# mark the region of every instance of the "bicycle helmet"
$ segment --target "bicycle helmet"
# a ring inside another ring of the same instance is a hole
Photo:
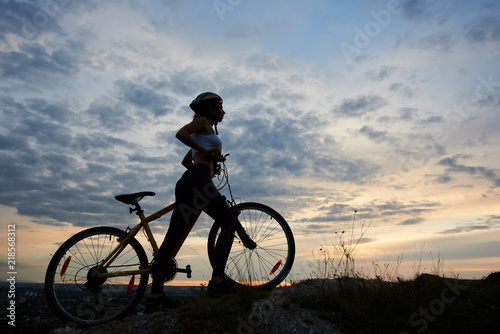
[[[204,115],[208,115],[208,107],[211,105],[218,104],[218,103],[222,104],[223,100],[220,96],[214,93],[210,92],[206,92],[200,94],[193,100],[189,106],[195,113],[195,117]],[[215,119],[214,122],[215,133],[218,135],[217,124],[217,119]]]
[[[200,94],[193,100],[189,106],[194,112],[198,112],[200,111],[208,105],[219,102],[220,103],[222,103],[222,98],[218,95],[214,93],[210,92],[206,92]]]

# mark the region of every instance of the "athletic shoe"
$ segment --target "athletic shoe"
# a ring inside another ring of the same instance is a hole
[[[221,283],[216,283],[211,280],[208,285],[207,290],[207,296],[210,298],[215,298],[220,297],[220,296],[238,292],[237,291],[237,287],[233,284],[229,282],[224,278]]]

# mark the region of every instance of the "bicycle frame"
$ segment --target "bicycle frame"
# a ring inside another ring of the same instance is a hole
[[[131,238],[135,237],[141,228],[144,228],[148,239],[153,249],[154,256],[158,251],[158,246],[149,226],[149,223],[161,217],[174,209],[175,202],[158,211],[146,217],[137,200],[131,204],[135,206],[134,209],[130,208],[130,213],[135,211],[140,219],[140,223],[135,226],[131,231],[128,227],[124,232],[124,237],[120,236],[119,240],[119,245],[94,269],[93,276],[99,278],[117,277],[129,275],[149,273],[151,269],[151,265],[147,268],[137,270],[114,272],[110,273],[106,272],[101,272],[102,268],[108,268],[121,253],[125,248]],[[181,247],[203,210],[198,210],[190,223],[185,233],[174,250],[172,257],[174,259]],[[224,162],[226,158],[229,154],[224,155],[226,156],[221,157],[216,167],[219,171],[215,174],[223,174],[226,180],[231,196],[231,202],[227,202],[231,207],[234,203],[234,199],[228,181],[228,177]],[[188,277],[190,277],[190,268],[182,269],[176,268],[175,270],[178,272],[188,273]],[[255,243],[246,236],[249,243],[244,245],[255,248]],[[239,235],[243,228],[240,224],[237,231]],[[221,168],[220,163],[224,166]]]
[[[134,210],[140,219],[140,223],[135,226],[132,230],[128,229],[124,231],[124,236],[120,236],[119,240],[119,245],[94,269],[93,276],[101,278],[116,277],[137,274],[150,273],[151,268],[135,270],[115,272],[109,273],[105,272],[101,272],[101,269],[109,267],[117,257],[118,257],[128,244],[128,242],[131,238],[135,237],[141,228],[144,228],[147,238],[153,249],[155,256],[159,249],[153,234],[149,225],[149,223],[161,217],[174,209],[175,203],[173,203],[158,211],[146,217],[143,210],[138,203],[135,203],[135,209],[130,209],[132,214]],[[178,245],[174,250],[172,259],[173,257],[174,259],[178,252],[198,218],[202,211],[198,209],[198,211],[188,228],[185,234],[180,240]],[[181,268],[180,272],[184,272]]]

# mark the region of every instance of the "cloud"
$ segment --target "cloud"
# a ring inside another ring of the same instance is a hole
[[[369,204],[375,211],[380,213],[380,215],[388,215],[401,214],[414,215],[422,213],[431,211],[435,208],[440,206],[440,203],[436,202],[424,202],[418,203],[414,202],[409,204],[405,204],[397,201],[386,201],[385,203],[379,204],[375,201]]]
[[[265,94],[270,88],[266,83],[254,81],[254,82],[246,80],[243,81],[239,80],[233,80],[236,78],[223,78],[223,84],[220,88],[219,92],[223,98],[225,97],[229,98],[229,101],[254,100],[252,101],[259,100],[261,96]]]
[[[493,42],[500,43],[500,19],[489,16],[477,20],[473,23],[468,24],[466,28],[467,30],[464,36],[465,40],[470,43],[482,43]]]
[[[404,107],[399,109],[398,112],[400,116],[399,116],[401,120],[413,120],[416,116],[418,110],[415,108]]]
[[[462,224],[454,228],[445,230],[438,233],[443,235],[462,233],[467,232],[471,232],[481,230],[486,230],[495,229],[500,227],[500,216],[492,215],[488,217],[480,219],[476,222]]]
[[[237,62],[242,64],[244,67],[254,71],[263,72],[269,71],[274,72],[280,68],[279,63],[279,59],[276,57],[271,57],[267,55],[254,53],[251,53],[244,56],[237,60]]]
[[[29,147],[27,139],[25,137],[21,136],[4,135],[0,134],[0,151],[20,152],[28,150]]]
[[[146,156],[142,154],[137,153],[133,153],[135,154],[128,155],[128,161],[133,162],[144,162],[148,164],[162,164],[166,163],[169,159],[165,156],[153,157]]]
[[[0,85],[7,91],[21,90],[26,91],[41,91],[49,85],[53,87],[60,87],[67,82],[69,78],[76,76],[80,71],[82,66],[87,65],[86,53],[74,45],[66,45],[62,44],[58,49],[49,50],[46,46],[36,43],[25,43],[20,43],[19,51],[0,51],[0,75],[5,79],[10,81],[3,81]]]
[[[383,106],[387,105],[387,101],[383,97],[374,95],[359,95],[359,96],[342,100],[338,106],[334,107],[333,111],[339,116],[343,117],[352,118],[364,116],[364,115],[375,111]]]
[[[330,135],[317,136],[314,132],[328,124],[325,120],[299,111],[295,113],[284,112],[274,108],[260,104],[246,106],[242,112],[242,117],[229,119],[220,124],[220,132],[223,137],[224,151],[239,153],[238,162],[246,169],[241,171],[242,180],[268,179],[266,175],[270,169],[277,173],[286,173],[282,176],[307,176],[320,179],[327,179],[342,182],[364,183],[371,176],[378,171],[379,166],[366,160],[348,156],[340,150],[340,145]],[[297,119],[297,114],[304,115]]]
[[[68,106],[61,102],[55,101],[50,101],[46,99],[38,98],[32,98],[26,100],[27,107],[32,110],[36,110],[51,121],[65,124],[70,122],[74,120],[75,115],[72,111],[68,109]]]
[[[129,130],[130,122],[136,117],[131,112],[129,106],[125,104],[121,104],[103,100],[98,102],[93,102],[84,112],[87,117],[86,120],[98,128],[103,128],[113,132],[119,132]]]
[[[413,225],[420,224],[426,220],[422,218],[412,218],[403,221],[397,224],[398,225]]]
[[[431,33],[427,33],[425,30],[410,38],[407,37],[398,39],[396,45],[400,47],[403,46],[407,46],[415,52],[415,50],[420,51],[436,51],[441,52],[448,53],[452,52],[457,39],[456,36],[456,32],[453,30],[445,30],[435,31]]]
[[[53,34],[59,37],[66,35],[65,27],[62,21],[64,18],[73,14],[82,15],[86,15],[95,11],[104,5],[101,2],[92,0],[70,1],[47,1],[25,0],[23,1],[16,0],[12,1],[2,1],[2,11],[0,11],[0,41],[6,41],[6,36],[12,34],[25,40],[37,41],[48,35]]]
[[[105,133],[103,127],[99,126],[82,133],[75,131],[81,125],[81,114],[70,112],[65,104],[52,102],[46,99],[27,99],[23,102],[18,102],[11,98],[2,97],[2,113],[11,125],[6,134],[0,133],[0,176],[2,180],[2,192],[0,192],[0,204],[15,207],[19,214],[28,216],[43,224],[58,225],[68,223],[78,226],[93,226],[98,218],[107,224],[115,224],[121,220],[116,214],[116,206],[112,194],[135,191],[138,186],[146,188],[158,186],[159,171],[164,173],[168,155],[161,157],[146,156],[139,152],[138,145]],[[167,184],[173,184],[175,177],[162,175],[162,180]],[[142,179],[141,174],[143,165],[148,165],[148,179]],[[127,168],[127,162],[134,165]]]
[[[411,22],[418,22],[435,21],[439,24],[445,23],[447,19],[451,14],[453,12],[454,8],[451,1],[418,0],[401,0],[399,2],[402,8],[403,12],[403,17],[407,20]]]
[[[310,224],[305,227],[305,229],[310,230],[317,230],[315,231],[331,228],[331,226],[329,225],[314,224]]]
[[[3,177],[9,180],[3,184],[0,204],[16,207],[19,214],[31,217],[37,222],[50,225],[71,224],[78,226],[91,226],[98,219],[103,219],[112,224],[119,221],[112,194],[144,190],[153,190],[163,197],[172,198],[172,188],[180,174],[172,173],[165,176],[166,171],[172,170],[172,161],[180,161],[181,152],[160,154],[155,150],[145,153],[143,145],[119,138],[120,134],[130,132],[137,120],[143,120],[147,124],[153,122],[155,117],[151,109],[164,103],[163,99],[154,97],[148,106],[125,99],[132,81],[115,82],[113,94],[107,97],[97,97],[86,107],[73,111],[64,102],[38,98],[29,98],[20,102],[4,96],[0,98],[5,103],[4,114],[12,126],[7,133],[0,136]],[[261,105],[249,105],[247,111],[239,112],[247,119],[237,118],[221,124],[220,128],[224,143],[224,149],[232,154],[228,164],[234,184],[233,191],[244,198],[271,198],[267,203],[272,204],[274,198],[283,199],[306,193],[310,190],[283,182],[283,177],[296,177],[305,176],[321,179],[326,178],[340,182],[365,183],[380,167],[363,159],[344,157],[336,141],[330,136],[318,136],[310,131],[325,125],[322,119],[309,113],[285,113],[269,107],[263,109]],[[167,142],[176,144],[172,130],[157,133],[154,137],[160,146]],[[177,109],[177,104],[172,100],[171,107]],[[330,155],[338,150],[338,156]],[[231,166],[241,166],[232,170]],[[88,130],[81,133],[82,127]]]
[[[354,241],[358,244],[364,244],[371,243],[377,241],[377,239],[375,238],[362,237],[362,238],[358,239],[360,240]]]
[[[451,183],[450,182],[453,180],[451,176],[444,174],[446,175],[441,175],[434,180],[438,183],[445,184]]]
[[[317,211],[322,213],[314,217],[305,219],[303,221],[314,223],[322,223],[329,224],[333,222],[345,222],[352,221],[355,213],[356,219],[363,220],[370,220],[375,219],[380,220],[384,220],[394,216],[407,215],[415,217],[398,223],[397,225],[412,225],[422,223],[425,219],[416,216],[436,210],[440,205],[440,203],[434,202],[423,202],[417,203],[415,202],[407,204],[397,201],[386,201],[382,202],[376,201],[372,201],[360,206],[354,206],[346,204],[334,204],[330,206],[323,206],[318,208]]]
[[[494,187],[500,187],[500,177],[498,177],[495,170],[486,167],[478,166],[469,166],[458,163],[458,158],[468,158],[460,154],[453,157],[445,158],[439,161],[439,165],[446,166],[448,167],[447,170],[448,173],[464,173],[475,176],[478,175],[483,178],[487,179],[493,182]]]
[[[410,99],[414,97],[415,93],[413,89],[409,86],[403,83],[399,82],[395,82],[390,85],[389,90],[390,91],[394,92],[398,92],[403,96]]]
[[[381,66],[377,69],[373,70],[371,70],[365,73],[365,77],[370,80],[379,82],[384,80],[390,77],[398,68],[393,66]]]
[[[27,119],[22,121],[22,123],[14,129],[17,134],[36,138],[37,142],[41,144],[48,145],[54,144],[65,143],[70,140],[70,134],[71,130],[66,126],[53,122],[31,119]]]
[[[63,32],[63,28],[58,24],[57,20],[50,16],[49,13],[53,15],[55,13],[49,10],[45,11],[40,5],[41,4],[34,1],[2,1],[2,9],[0,12],[0,41],[6,41],[6,38],[10,33],[28,39],[35,39],[40,33],[55,32],[60,34]]]
[[[426,119],[419,121],[423,124],[439,123],[443,121],[443,117],[441,116],[430,116]]]
[[[106,224],[118,224],[122,220],[117,211],[118,207],[113,198],[113,194],[136,191],[138,187],[142,188],[157,187],[157,180],[156,169],[150,165],[147,171],[149,177],[146,181],[141,176],[139,168],[128,168],[132,173],[121,167],[117,157],[107,152],[106,159],[101,162],[98,155],[88,154],[84,162],[80,161],[80,156],[71,152],[71,147],[64,151],[62,147],[53,147],[57,150],[65,153],[47,153],[33,157],[17,155],[15,160],[7,159],[5,153],[0,155],[2,162],[2,190],[0,197],[0,204],[16,207],[19,214],[34,218],[36,223],[42,221],[46,224],[57,225],[61,223],[67,223],[77,226],[94,226],[98,220]],[[146,164],[158,163],[147,160],[139,163]],[[168,183],[170,178],[164,176],[163,180]],[[42,146],[36,145],[37,150],[42,150]]]
[[[405,17],[410,18],[415,18],[419,19],[421,18],[425,18],[428,16],[427,11],[427,2],[429,1],[407,0],[402,0],[404,1],[400,1],[400,3],[404,11],[404,13]]]
[[[378,166],[363,160],[351,160],[332,157],[327,153],[328,146],[319,141],[315,147],[313,142],[307,145],[300,143],[296,148],[292,145],[288,146],[287,140],[293,136],[294,131],[287,136],[278,136],[280,143],[274,143],[269,146],[263,146],[261,141],[253,139],[249,143],[256,143],[255,147],[245,147],[245,138],[225,133],[231,140],[240,141],[242,145],[232,150],[229,146],[224,149],[231,154],[227,163],[229,169],[232,189],[234,194],[248,200],[257,200],[286,209],[288,201],[294,201],[298,198],[321,191],[331,193],[331,189],[316,189],[304,185],[300,186],[285,180],[306,178],[311,180],[311,186],[316,182],[345,182],[355,184],[365,184],[378,170]],[[289,210],[297,210],[297,207],[290,207]],[[283,146],[283,151],[277,148]]]
[[[153,117],[163,116],[173,111],[178,102],[173,98],[164,94],[159,93],[155,90],[151,89],[144,85],[136,84],[126,80],[121,79],[114,82],[115,90],[115,94],[117,94],[122,101],[129,103],[133,106],[138,107],[147,111],[151,111]]]
[[[369,138],[375,141],[376,142],[382,142],[387,140],[388,139],[387,134],[387,132],[383,131],[378,131],[374,129],[374,128],[367,125],[365,125],[358,131],[363,134],[364,134]]]
[[[420,40],[416,42],[411,44],[411,46],[417,49],[439,49],[446,52],[450,52],[453,45],[453,33],[448,31],[440,31],[442,32],[433,33],[420,38]]]
[[[218,90],[213,80],[211,80],[209,76],[205,75],[204,71],[201,71],[193,67],[190,66],[179,69],[173,69],[162,73],[165,78],[161,76],[157,79],[154,79],[162,83],[157,87],[159,88],[171,90],[173,94],[177,95],[190,97],[192,99],[201,92],[208,91],[218,92]]]
[[[84,1],[3,1],[2,8],[0,12],[0,74],[4,80],[0,84],[4,92],[12,92],[17,93],[21,91],[30,93],[44,91],[53,88],[68,88],[77,75],[84,69],[86,75],[94,70],[103,71],[102,61],[96,61],[97,57],[87,49],[88,44],[98,36],[90,33],[89,25],[74,26],[67,23],[74,19],[74,24],[78,25],[81,21],[72,15],[84,15],[95,10],[102,5],[95,1]]]

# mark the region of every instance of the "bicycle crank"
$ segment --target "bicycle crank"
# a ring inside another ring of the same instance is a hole
[[[191,278],[192,277],[192,273],[191,266],[187,265],[185,269],[178,268],[177,260],[173,259],[172,259],[169,267],[166,271],[165,273],[165,277],[164,281],[166,282],[170,282],[171,281],[176,277],[177,273],[183,273],[187,274],[187,278]]]
[[[175,271],[178,272],[187,274],[187,278],[191,278],[192,277],[191,273],[192,274],[191,266],[187,264],[186,269],[184,269],[176,268]]]

